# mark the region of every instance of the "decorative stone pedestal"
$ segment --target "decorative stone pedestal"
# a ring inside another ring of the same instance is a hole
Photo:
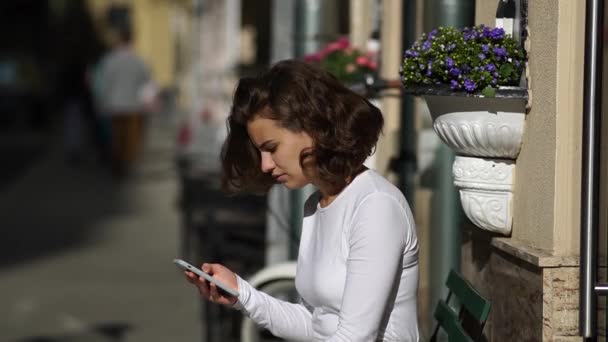
[[[486,159],[482,158],[457,156],[453,165],[454,184],[459,190],[463,210],[469,219],[477,226],[486,230],[506,235],[510,233],[512,224],[511,201],[513,196],[512,192],[515,164],[513,160]]]

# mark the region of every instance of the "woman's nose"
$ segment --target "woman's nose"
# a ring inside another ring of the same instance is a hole
[[[262,152],[261,155],[261,169],[264,173],[268,173],[271,172],[275,168],[275,164],[269,152]]]

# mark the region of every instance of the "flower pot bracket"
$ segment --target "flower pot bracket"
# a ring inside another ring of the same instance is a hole
[[[452,169],[455,185],[459,191],[463,211],[469,219],[478,227],[491,232],[510,236],[512,225],[512,200],[513,196],[512,189],[515,166],[513,160],[503,159],[489,159],[472,157],[456,156]]]

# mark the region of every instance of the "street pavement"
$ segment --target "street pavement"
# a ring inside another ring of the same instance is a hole
[[[168,121],[152,120],[144,153],[130,178],[119,182],[112,179],[108,171],[99,164],[92,155],[76,166],[68,165],[62,152],[60,138],[51,143],[47,152],[32,166],[21,171],[19,177],[0,187],[0,226],[2,230],[0,241],[0,342],[87,341],[164,342],[201,341],[202,331],[199,296],[171,262],[179,253],[180,214],[177,208],[178,181],[173,163],[174,128]]]

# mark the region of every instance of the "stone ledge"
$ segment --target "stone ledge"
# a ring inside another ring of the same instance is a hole
[[[495,248],[515,257],[525,261],[535,266],[542,268],[567,267],[579,267],[579,260],[578,256],[555,256],[546,251],[540,250],[532,247],[520,241],[515,240],[511,238],[507,238],[493,237],[490,244]]]

